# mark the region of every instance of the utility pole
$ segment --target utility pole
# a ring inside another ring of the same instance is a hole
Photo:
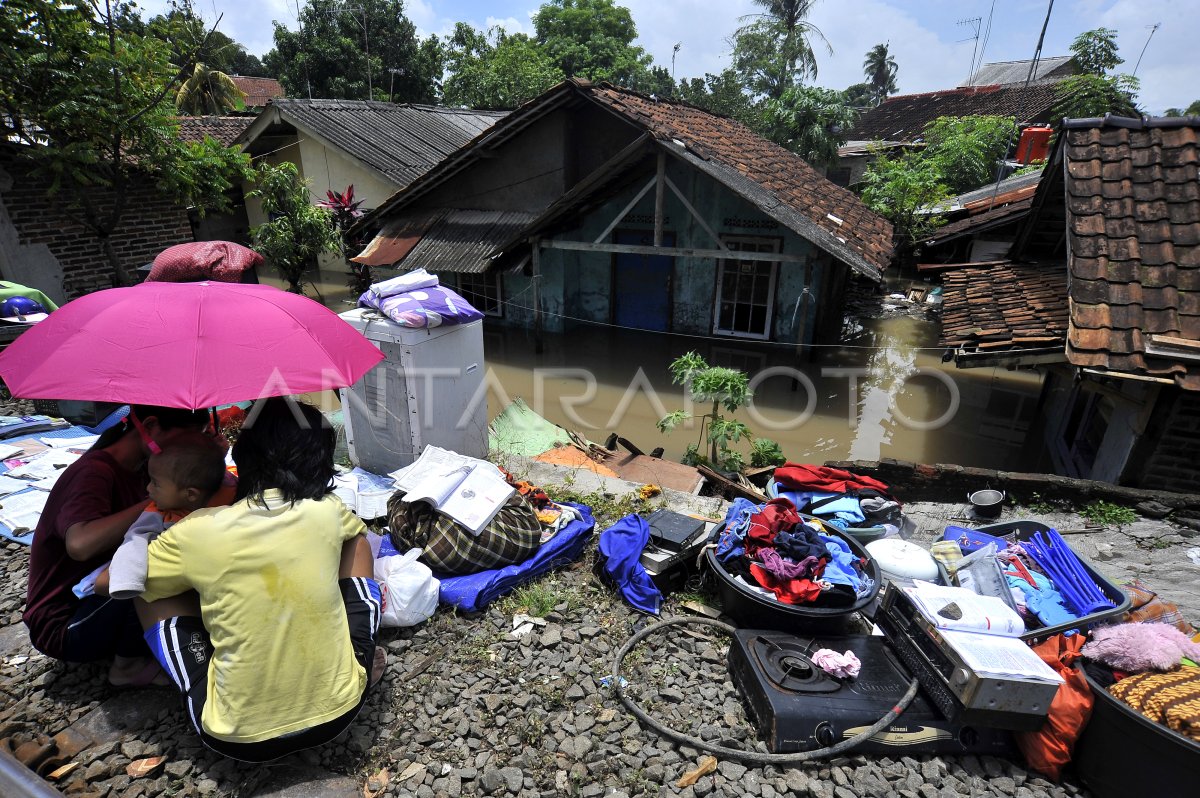
[[[390,68],[386,71],[390,72],[391,77],[389,85],[389,102],[394,102],[394,79],[397,74],[404,74],[404,70],[399,68]]]

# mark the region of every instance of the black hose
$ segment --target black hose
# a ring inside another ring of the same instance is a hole
[[[644,725],[652,729],[660,735],[679,744],[714,753],[727,758],[764,765],[793,764],[838,755],[855,747],[889,726],[909,705],[915,697],[919,687],[917,679],[911,681],[905,694],[890,711],[865,731],[829,747],[800,752],[780,754],[762,753],[724,747],[670,729],[653,718],[632,700],[625,692],[621,682],[620,670],[626,655],[639,643],[651,634],[671,626],[690,624],[710,627],[732,635],[737,630],[731,625],[708,618],[681,617],[666,620],[644,628],[631,637],[618,652],[615,658],[611,678],[613,688],[623,705]]]

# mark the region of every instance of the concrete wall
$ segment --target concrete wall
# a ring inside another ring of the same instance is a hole
[[[15,150],[0,150],[0,278],[38,288],[59,303],[112,285],[112,271],[99,239],[80,222],[80,214],[67,207],[67,195],[49,197],[45,180],[32,175],[27,166],[17,161]],[[186,209],[155,189],[149,180],[135,181],[128,189],[124,214],[112,238],[120,260],[131,273],[169,246],[194,240]],[[111,206],[111,195],[104,189],[95,190],[96,201],[102,212]]]

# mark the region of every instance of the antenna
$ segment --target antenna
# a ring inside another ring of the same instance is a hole
[[[1150,32],[1139,56],[1132,73],[1132,76],[1136,76],[1138,68],[1151,39],[1156,31],[1160,27],[1161,23],[1157,22],[1152,25],[1146,27],[1150,29]]]
[[[977,17],[961,19],[956,22],[956,26],[971,26],[973,29],[973,35],[958,41],[959,43],[967,41],[969,39],[973,39],[975,44],[974,47],[969,72],[966,83],[968,86],[972,84],[972,80],[975,72],[975,59],[978,51],[978,47],[982,17]]]
[[[678,52],[682,46],[682,42],[677,42],[673,47],[672,58],[671,75],[672,79],[672,83],[674,83],[675,77],[675,62],[676,56]]]

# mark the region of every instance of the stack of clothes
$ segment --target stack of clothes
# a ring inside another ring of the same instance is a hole
[[[452,289],[440,285],[438,277],[420,268],[394,278],[373,285],[359,297],[358,306],[376,310],[402,326],[418,328],[430,328],[445,325],[464,324],[482,318],[483,314]]]
[[[883,535],[897,535],[903,523],[902,506],[889,494],[887,485],[875,479],[832,467],[800,464],[789,462],[775,470],[769,491],[772,496],[787,498],[802,512],[819,518],[842,529],[882,528]]]
[[[730,576],[785,604],[827,608],[849,607],[874,588],[874,582],[866,573],[864,561],[852,551],[846,541],[831,532],[820,519],[800,516],[791,500],[777,497],[759,506],[745,499],[734,500],[727,513],[724,526],[719,533],[715,554]]]

